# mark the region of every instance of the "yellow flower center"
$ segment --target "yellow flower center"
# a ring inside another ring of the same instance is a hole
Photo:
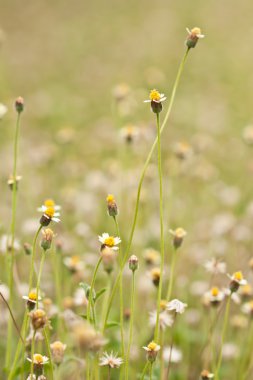
[[[71,257],[71,265],[74,265],[79,263],[80,261],[80,257],[76,255],[75,255]]]
[[[153,89],[150,93],[149,97],[151,101],[160,101],[161,97],[160,93],[155,89]]]
[[[110,194],[109,193],[106,199],[108,203],[111,203],[115,201],[114,195]]]
[[[45,215],[49,217],[50,218],[52,218],[54,216],[55,212],[55,211],[54,207],[50,207],[52,206],[48,207],[47,208],[45,212]]]
[[[33,361],[37,364],[43,364],[44,360],[43,361],[43,356],[39,354],[34,354],[33,359]]]
[[[104,244],[108,246],[108,247],[112,247],[116,244],[115,243],[114,237],[110,236],[109,237],[105,239]]]
[[[191,34],[196,35],[196,36],[201,34],[201,29],[197,27],[195,27],[191,30]]]
[[[241,271],[237,271],[239,272],[235,272],[233,278],[234,276],[235,280],[240,281],[243,279],[243,276]]]
[[[166,300],[161,300],[160,304],[160,308],[163,310],[167,309],[166,308],[167,302]]]
[[[54,207],[55,206],[55,202],[51,199],[46,199],[44,202],[44,206],[49,207]]]
[[[219,289],[217,287],[213,287],[211,290],[212,297],[213,296],[215,297],[218,296],[219,292]]]
[[[151,274],[153,279],[159,279],[160,277],[160,269],[159,268],[156,268],[152,269],[152,270]]]
[[[147,347],[148,347],[149,350],[154,351],[156,349],[157,345],[156,343],[152,341],[152,342],[149,343]]]
[[[28,296],[29,300],[36,301],[37,299],[37,294],[34,292],[30,292]]]

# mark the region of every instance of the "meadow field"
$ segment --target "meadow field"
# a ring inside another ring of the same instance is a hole
[[[253,155],[253,88],[252,51],[253,30],[251,1],[149,1],[115,0],[90,2],[78,0],[30,1],[2,0],[0,10],[0,284],[0,380],[252,380],[253,376]]]

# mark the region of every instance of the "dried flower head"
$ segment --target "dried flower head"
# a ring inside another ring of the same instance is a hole
[[[64,357],[64,353],[66,349],[67,346],[66,345],[59,341],[56,341],[49,345],[51,349],[53,362],[58,365],[61,363],[62,363]]]
[[[99,242],[101,242],[101,244],[106,246],[114,250],[118,250],[119,248],[116,246],[118,245],[122,242],[121,241],[120,237],[115,237],[111,236],[107,233],[103,233],[102,236],[99,236]]]
[[[31,322],[34,329],[34,330],[38,330],[44,328],[48,323],[48,319],[46,314],[44,310],[40,309],[36,309],[30,313]]]
[[[162,102],[166,100],[166,97],[161,93],[155,89],[154,89],[150,91],[149,99],[144,101],[145,102],[150,102],[151,104],[151,108],[153,112],[157,114],[161,112],[162,110]]]
[[[175,249],[177,249],[182,245],[184,238],[187,234],[187,233],[183,228],[179,227],[174,230],[170,229],[169,232],[173,237],[173,244]]]
[[[117,354],[113,354],[113,352],[112,351],[109,355],[107,352],[104,352],[102,357],[99,359],[100,361],[99,365],[102,366],[108,366],[111,368],[119,368],[122,363],[123,365],[123,359],[119,357],[117,357]]]
[[[148,265],[158,265],[160,261],[160,253],[156,250],[151,248],[147,248],[149,249],[146,249],[143,255],[145,262]]]
[[[201,39],[205,37],[202,33],[201,35],[201,29],[197,27],[194,27],[194,28],[190,30],[187,27],[186,29],[188,33],[187,39],[186,42],[186,46],[190,49],[195,47],[199,39]]]
[[[143,348],[147,353],[147,360],[151,362],[154,362],[156,359],[158,353],[160,349],[160,345],[159,345],[153,341],[149,343],[148,346],[143,346]]]

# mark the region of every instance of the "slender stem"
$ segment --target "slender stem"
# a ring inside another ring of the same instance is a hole
[[[165,298],[169,301],[171,297],[172,293],[173,285],[174,275],[176,260],[176,254],[177,250],[175,248],[173,249],[172,258],[170,272],[169,282],[168,287],[167,294],[167,298]]]
[[[3,301],[7,307],[11,316],[11,318],[20,338],[23,344],[25,344],[25,343],[22,336],[18,326],[16,322],[15,318],[9,305],[7,301],[4,297],[2,293],[0,291],[0,295]]]
[[[153,364],[154,363],[150,363],[150,377],[149,375],[150,379],[151,380],[152,380]]]
[[[108,273],[108,283],[106,292],[104,301],[103,302],[102,316],[101,321],[101,323],[103,327],[103,322],[105,319],[107,307],[108,301],[110,295],[112,282],[112,278],[110,273]]]
[[[8,252],[8,281],[10,293],[9,304],[11,309],[13,305],[13,290],[14,280],[13,276],[14,258],[15,253],[14,250],[15,235],[16,219],[17,193],[17,170],[18,148],[18,144],[20,125],[20,113],[18,112],[17,116],[15,132],[14,144],[14,148],[13,157],[14,155],[13,171],[12,178],[13,176],[12,199],[12,211],[10,231],[11,233],[11,241],[10,252]],[[5,361],[6,368],[8,368],[10,364],[12,347],[13,338],[12,337],[12,329],[13,325],[11,320],[9,320],[8,323],[7,341],[7,345]],[[9,249],[8,244],[8,238],[7,241],[7,249]]]
[[[163,276],[164,266],[164,236],[163,213],[163,192],[162,173],[162,169],[161,146],[161,137],[160,124],[159,115],[157,112],[157,126],[158,148],[158,162],[159,184],[159,198],[160,220],[160,250],[161,254],[160,275],[160,279],[158,288],[157,307],[156,325],[155,327],[154,340],[158,342],[159,336],[159,325],[160,307],[162,295]]]
[[[107,380],[110,380],[111,378],[111,368],[112,367],[108,366],[108,375]]]
[[[219,371],[221,366],[222,360],[222,351],[226,333],[227,329],[229,313],[230,310],[231,300],[232,293],[231,293],[228,298],[226,306],[225,314],[224,319],[222,331],[221,341],[221,345],[219,353],[217,365],[216,367],[214,379],[217,380],[219,379]]]
[[[31,262],[30,268],[29,283],[29,292],[31,291],[33,280],[34,266],[36,251],[36,245],[39,234],[42,228],[42,225],[40,225],[36,233],[34,238],[32,247]]]
[[[145,174],[149,164],[158,141],[157,136],[150,150],[143,167],[138,186],[134,216],[127,247],[123,259],[123,264],[125,264],[130,252],[137,221],[137,219],[139,208],[140,198],[142,186],[144,180]],[[179,67],[175,81],[173,87],[167,112],[165,116],[164,120],[161,126],[161,134],[165,127],[171,112],[172,107],[174,103],[175,97],[179,83],[185,64],[188,54],[190,50],[188,48],[185,52]],[[124,269],[120,269],[120,271],[117,276],[114,284],[108,304],[107,315],[106,314],[105,326],[107,321],[115,294],[119,283],[121,271]]]
[[[160,379],[162,379],[163,380],[164,376],[164,332],[161,328],[160,335],[160,344],[161,348],[160,351]]]
[[[46,330],[46,328],[44,328],[43,331],[43,333],[45,340],[47,350],[49,359],[50,370],[51,374],[50,379],[53,380],[54,378],[54,372],[53,363],[50,347],[48,336]]]
[[[120,293],[120,324],[121,344],[121,354],[125,363],[125,354],[124,335],[124,309],[123,290],[123,259],[121,251],[121,246],[119,247],[120,265],[120,281],[119,285]],[[120,234],[119,225],[116,217],[114,217],[114,220],[116,228],[117,236],[121,237],[120,236]]]
[[[148,360],[145,365],[141,376],[141,380],[143,380],[147,370],[150,363]]]
[[[133,330],[134,312],[134,305],[135,287],[135,271],[133,271],[132,274],[132,281],[131,300],[131,311],[130,318],[129,335],[127,351],[125,361],[125,380],[128,380],[129,372],[129,360],[131,347],[133,334]]]
[[[34,367],[34,360],[33,356],[34,358],[35,343],[35,339],[36,331],[34,331],[32,339],[31,348],[31,363],[30,378],[33,379]]]
[[[36,306],[38,309],[39,294],[40,284],[42,272],[43,268],[46,255],[46,251],[44,250],[43,249],[42,256],[40,264],[39,272],[37,281],[36,292],[37,297],[36,300]]]
[[[87,320],[89,323],[91,322],[90,317],[93,300],[93,292],[95,283],[98,270],[102,260],[102,257],[100,257],[95,268],[92,279],[91,284],[89,291],[88,305],[87,308]]]
[[[170,378],[169,377],[171,362],[172,353],[174,342],[174,334],[173,334],[175,326],[177,314],[175,312],[175,317],[173,325],[171,332],[171,337],[170,350],[168,364],[165,375],[164,379],[166,380]]]

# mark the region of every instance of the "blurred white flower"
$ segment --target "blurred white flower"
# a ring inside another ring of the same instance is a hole
[[[111,368],[119,368],[122,363],[123,365],[123,359],[114,354],[112,351],[109,355],[107,352],[104,352],[102,357],[99,359],[100,361],[99,365],[102,366],[108,366]]]
[[[164,347],[163,353],[164,361],[168,363],[169,361],[169,360],[173,363],[179,363],[182,359],[183,356],[181,350],[180,350],[175,347],[174,346],[171,351],[171,348],[172,347]]]
[[[167,310],[171,311],[175,311],[175,313],[179,313],[180,314],[184,313],[185,309],[188,305],[185,303],[184,303],[177,299],[171,300],[173,301],[168,302],[166,306]]]
[[[8,109],[4,104],[0,103],[0,118],[1,120],[6,113],[7,113]]]
[[[171,327],[174,321],[173,317],[168,313],[168,312],[164,311],[159,314],[159,325],[162,330],[165,330],[166,327]],[[154,327],[156,326],[157,312],[158,311],[153,311],[149,313],[149,321],[151,326]]]
[[[213,274],[226,273],[226,263],[218,260],[215,258],[213,258],[209,260],[204,264],[204,266],[208,273],[209,272]]]

